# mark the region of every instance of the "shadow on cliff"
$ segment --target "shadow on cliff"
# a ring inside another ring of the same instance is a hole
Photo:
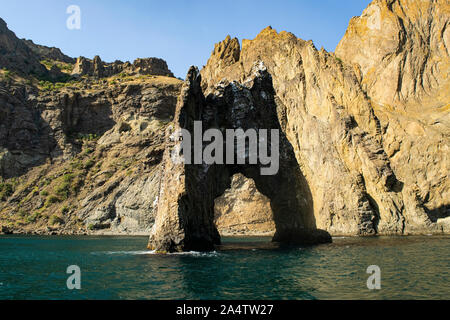
[[[53,159],[62,155],[66,152],[77,154],[81,151],[82,147],[80,140],[94,136],[101,136],[116,124],[112,117],[112,106],[107,104],[92,106],[93,101],[86,99],[81,101],[77,94],[52,98],[52,104],[48,106],[44,103],[37,100],[27,100],[28,93],[25,88],[12,87],[7,90],[0,88],[0,146],[8,150],[6,155],[2,159],[0,165],[0,175],[4,178],[11,178],[19,176],[33,168],[48,163],[53,163]]]
[[[450,217],[450,204],[447,204],[434,209],[427,209],[426,206],[424,206],[426,214],[427,214],[430,220],[434,223],[435,223],[440,219],[444,219]]]
[[[312,194],[307,182],[297,163],[293,149],[287,138],[280,128],[280,148],[282,151],[280,157],[280,169],[276,175],[264,176],[260,174],[260,166],[234,166],[230,167],[230,176],[240,173],[249,178],[253,179],[259,192],[269,198],[274,220],[276,232],[272,241],[290,244],[313,244],[319,242],[317,237],[320,233],[324,239],[328,238],[326,232],[314,231],[317,229],[314,214]]]
[[[0,88],[0,147],[7,150],[1,159],[0,168],[0,175],[6,179],[19,176],[31,168],[46,163],[51,157],[51,152],[58,149],[58,145],[53,133],[48,122],[43,118],[40,110],[33,105],[29,105],[25,99],[25,88],[11,87],[13,88]]]

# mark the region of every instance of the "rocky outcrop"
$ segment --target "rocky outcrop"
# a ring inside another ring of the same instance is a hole
[[[158,76],[153,74],[171,74],[163,60],[155,59],[143,59],[130,66],[135,71],[135,75],[127,74],[127,78],[113,75],[125,69],[119,68],[114,72],[97,57],[91,64],[78,63],[78,67],[87,71],[85,78],[56,85],[42,82],[32,70],[26,68],[25,59],[47,70],[39,61],[44,60],[62,62],[70,65],[72,61],[59,51],[17,39],[3,24],[0,42],[7,49],[16,47],[16,53],[3,51],[0,59],[11,60],[11,68],[17,72],[13,75],[0,76],[0,229],[2,233],[61,233],[148,234],[154,222],[154,207],[160,184],[160,165],[164,148],[164,130],[173,117],[182,82],[172,77]],[[98,76],[105,76],[111,71],[111,79],[100,80]]]
[[[56,146],[56,142],[47,123],[42,118],[41,113],[29,105],[29,99],[37,98],[32,89],[20,86],[5,86],[1,85],[0,91],[0,173],[3,178],[9,178],[18,176],[24,173],[31,167],[44,163],[49,156],[51,152]]]
[[[360,17],[356,17],[351,20],[346,33],[336,49],[336,55],[354,67],[364,89],[373,100],[380,104],[397,109],[403,109],[404,105],[410,103],[431,104],[436,106],[448,103],[449,81],[448,77],[450,45],[450,34],[449,25],[450,7],[448,1],[444,0],[418,1],[414,0],[374,0]],[[425,101],[431,97],[431,101]]]
[[[70,233],[99,232],[109,234],[148,234],[154,221],[154,207],[160,184],[160,164],[164,148],[164,129],[173,117],[181,82],[174,78],[159,77],[120,83],[96,89],[83,90],[68,87],[54,92],[22,92],[23,96],[3,94],[6,118],[0,118],[1,146],[4,151],[0,156],[0,162],[2,178],[13,177],[5,182],[14,186],[14,192],[0,202],[0,222],[15,232],[36,232],[40,233],[55,232]]]
[[[215,199],[215,223],[221,236],[249,235],[258,236],[273,236],[276,230],[273,213],[270,203],[270,199],[259,192],[253,179],[249,179],[241,174],[235,174],[232,179],[230,188],[225,191],[223,195]]]
[[[144,59],[136,59],[133,63],[130,73],[134,72],[139,74],[148,75],[156,75],[163,76],[174,77],[173,73],[169,69],[166,62],[162,59],[156,58],[146,58]]]
[[[0,18],[0,69],[5,69],[22,73],[23,74],[33,74],[41,76],[49,74],[47,70],[44,66],[40,64],[39,60],[33,52],[22,40],[18,39],[14,33],[8,29],[5,21]]]
[[[78,58],[71,75],[78,77],[85,76],[93,76],[99,78],[110,77],[122,73],[129,75],[137,75],[135,74],[175,77],[169,69],[166,62],[162,59],[156,58],[136,59],[132,64],[128,62],[115,61],[114,63],[104,63],[98,55],[92,60],[82,57]]]
[[[205,78],[203,86],[208,93],[224,78],[230,81],[238,81],[251,74],[254,61],[262,60],[273,78],[274,90],[279,103],[278,107],[284,123],[283,130],[293,147],[297,162],[305,177],[312,196],[313,211],[318,227],[329,231],[333,234],[358,234],[363,235],[402,232],[402,223],[397,202],[403,202],[398,190],[400,184],[391,169],[387,157],[382,148],[379,136],[379,123],[368,100],[352,70],[344,66],[332,55],[323,50],[318,52],[312,43],[297,39],[294,35],[284,32],[279,34],[271,28],[266,28],[253,40],[244,40],[239,61],[231,65],[223,64],[219,77]],[[216,67],[209,63],[201,73],[208,76],[208,70]],[[377,194],[384,195],[383,199],[374,200]],[[387,227],[384,231],[384,219]]]

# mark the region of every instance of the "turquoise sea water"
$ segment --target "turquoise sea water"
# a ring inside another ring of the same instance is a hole
[[[448,299],[450,294],[450,237],[336,238],[333,244],[302,248],[295,247],[283,248],[269,242],[269,238],[225,238],[223,246],[212,253],[191,253],[162,256],[151,254],[145,250],[148,237],[46,237],[0,236],[0,299]],[[369,276],[366,271],[369,265],[378,265],[381,269],[381,290],[368,291],[366,282]],[[78,265],[81,269],[81,290],[68,290],[66,268],[71,265]]]

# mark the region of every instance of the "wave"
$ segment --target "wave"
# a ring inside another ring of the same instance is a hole
[[[203,257],[215,257],[219,255],[219,253],[215,251],[211,252],[196,252],[198,251],[185,252],[162,254],[156,252],[156,251],[143,250],[141,251],[113,251],[97,252],[93,252],[90,254],[97,255],[153,255],[166,256],[164,255],[171,256],[182,256]]]
[[[184,256],[184,255],[188,256],[201,257],[215,257],[219,255],[220,254],[216,251],[210,252],[200,252],[193,251],[189,252],[171,253],[168,255],[179,255]]]

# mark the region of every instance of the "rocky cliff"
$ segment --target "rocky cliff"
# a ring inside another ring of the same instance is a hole
[[[106,64],[97,57],[92,61],[82,58],[76,60],[63,55],[60,50],[37,45],[29,41],[19,40],[1,20],[0,46],[1,50],[0,61],[1,72],[0,87],[0,231],[7,233],[114,233],[149,234],[154,221],[154,208],[160,184],[160,171],[159,166],[164,148],[164,129],[172,120],[182,81],[174,78],[165,61],[153,58],[136,60],[134,64],[126,63]],[[113,65],[117,66],[117,70],[111,70]]]
[[[446,0],[374,0],[360,16],[351,20],[347,31],[334,53],[316,49],[312,41],[305,41],[288,32],[278,32],[268,27],[252,40],[226,39],[216,45],[208,62],[201,71],[191,68],[185,82],[175,79],[164,61],[156,58],[139,59],[132,63],[105,63],[98,57],[73,59],[52,48],[43,47],[19,39],[0,21],[0,148],[0,223],[4,232],[77,233],[151,233],[149,247],[161,251],[208,249],[220,242],[220,234],[274,234],[274,239],[287,242],[313,243],[329,241],[329,235],[388,235],[450,233],[449,144],[450,140],[449,85],[450,6]],[[280,171],[276,176],[262,179],[255,166],[202,166],[173,164],[169,152],[180,143],[172,135],[177,128],[192,130],[192,121],[202,121],[204,128],[273,128],[281,131]]]
[[[47,70],[39,61],[38,57],[33,52],[27,44],[27,43],[17,38],[13,32],[8,29],[5,21],[0,18],[0,67],[20,72],[24,74],[32,74],[43,75],[47,74]]]
[[[362,88],[370,98],[375,113],[380,122],[382,131],[381,140],[395,174],[404,185],[404,192],[410,198],[416,198],[422,205],[429,219],[434,223],[449,216],[449,146],[450,122],[449,103],[450,99],[449,56],[450,32],[449,28],[450,6],[448,1],[373,1],[360,17],[353,18],[345,35],[336,50],[336,55],[354,69]],[[443,219],[441,228],[449,228]]]

